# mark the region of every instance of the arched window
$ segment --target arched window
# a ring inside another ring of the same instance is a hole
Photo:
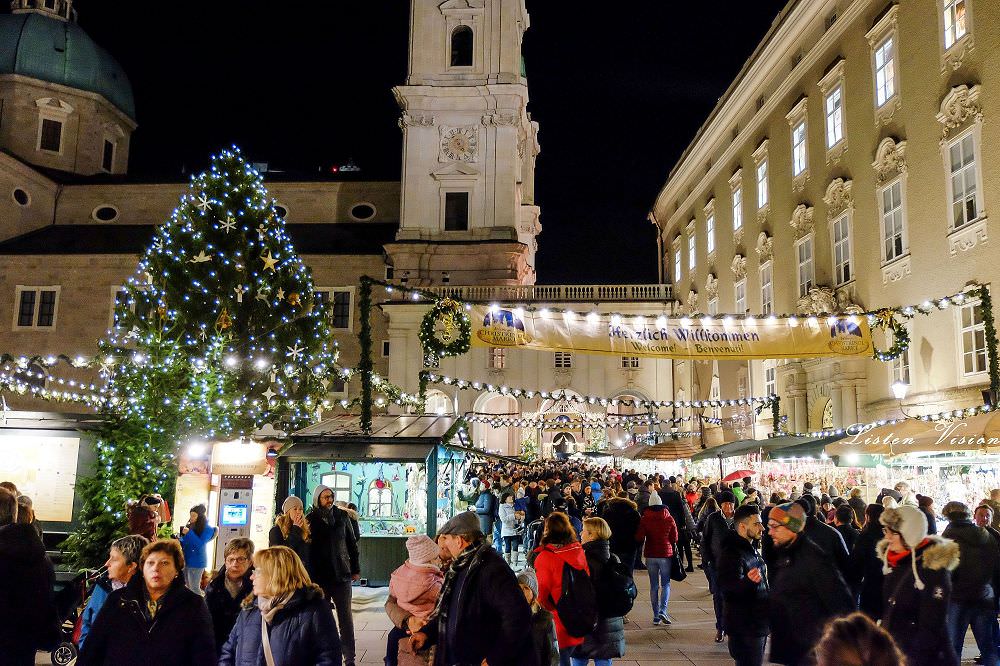
[[[391,484],[387,481],[381,481],[381,487],[379,487],[379,479],[371,483],[368,493],[368,514],[373,517],[380,518],[392,518],[392,495]]]
[[[451,67],[467,67],[473,65],[473,32],[471,28],[467,26],[458,26],[453,31],[451,37]]]

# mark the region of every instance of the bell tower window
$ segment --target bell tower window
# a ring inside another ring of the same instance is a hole
[[[452,67],[471,67],[473,64],[473,50],[474,34],[472,29],[469,26],[461,25],[455,28],[451,35],[451,46],[450,63]]]
[[[63,123],[57,120],[47,118],[43,118],[41,122],[40,138],[39,149],[57,153],[61,152]]]
[[[447,192],[445,195],[445,231],[468,231],[469,206],[469,192]]]

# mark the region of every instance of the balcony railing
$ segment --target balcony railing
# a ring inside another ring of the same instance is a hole
[[[632,285],[519,285],[497,286],[461,286],[445,285],[424,287],[420,289],[443,296],[449,296],[461,301],[476,302],[502,301],[507,302],[529,302],[533,301],[554,302],[638,302],[649,301],[664,302],[673,300],[671,284],[634,284]]]

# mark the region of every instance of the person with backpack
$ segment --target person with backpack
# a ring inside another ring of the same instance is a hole
[[[571,666],[571,658],[576,648],[584,642],[584,637],[593,632],[597,625],[598,615],[596,605],[596,597],[584,551],[566,514],[555,512],[546,518],[540,547],[535,550],[534,567],[537,575],[539,592],[538,599],[541,606],[553,613],[560,652],[560,666]]]
[[[586,518],[584,522],[582,537],[583,548],[598,602],[598,623],[594,631],[586,636],[583,643],[575,650],[571,658],[572,666],[586,666],[592,658],[595,666],[610,666],[613,658],[623,657],[625,652],[624,616],[630,610],[636,595],[635,585],[631,578],[630,566],[624,564],[610,550],[611,529],[602,518]]]
[[[635,537],[636,542],[645,541],[643,551],[650,580],[650,598],[652,606],[654,625],[671,624],[667,612],[670,590],[672,560],[678,537],[678,528],[667,507],[663,506],[658,494],[654,492],[649,497],[647,508],[643,511]]]

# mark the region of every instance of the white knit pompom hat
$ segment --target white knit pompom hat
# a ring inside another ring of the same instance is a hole
[[[915,581],[914,585],[919,590],[924,589],[924,584],[917,573],[916,560],[916,548],[927,536],[928,527],[927,518],[919,508],[905,505],[892,509],[886,509],[880,517],[879,522],[884,526],[900,534],[904,543],[911,551],[911,564]],[[889,574],[891,570],[888,564],[888,548],[882,556],[883,562],[883,574]]]

